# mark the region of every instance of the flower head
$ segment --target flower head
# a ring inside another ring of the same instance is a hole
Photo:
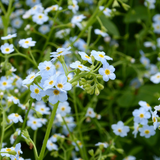
[[[14,51],[13,44],[10,44],[6,43],[0,47],[2,53],[5,54],[9,54]]]
[[[128,126],[124,126],[124,123],[121,121],[120,121],[116,124],[114,124],[110,127],[112,127],[113,131],[115,134],[120,136],[123,137],[127,136],[127,132],[129,132],[129,127]]]

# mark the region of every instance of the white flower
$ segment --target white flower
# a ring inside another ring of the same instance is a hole
[[[38,73],[31,72],[26,78],[26,79],[23,80],[22,83],[24,85],[32,83],[36,77],[40,75],[38,71]]]
[[[100,6],[99,9],[102,10],[103,10],[103,12],[105,15],[109,17],[111,12],[111,9],[107,8],[104,9],[104,6]]]
[[[42,127],[42,124],[40,119],[38,118],[30,117],[28,121],[27,122],[27,126],[31,127],[33,130],[37,130],[38,128]]]
[[[137,159],[133,156],[128,156],[123,159],[124,160],[135,160]]]
[[[105,37],[109,35],[101,30],[97,29],[96,29],[94,30],[95,34],[100,35],[103,37]]]
[[[16,32],[15,34],[10,35],[12,34],[10,34],[4,37],[1,37],[2,40],[5,40],[10,39],[17,36]]]
[[[59,48],[55,51],[57,52],[53,52],[49,53],[52,55],[49,57],[53,57],[52,61],[55,61],[57,58],[58,57],[62,55],[63,55],[63,56],[71,53],[70,49],[72,48],[70,47],[66,48]]]
[[[106,63],[106,60],[114,60],[110,57],[105,55],[105,52],[101,51],[98,51],[92,50],[91,53],[92,56],[98,61],[102,62],[103,64]]]
[[[98,143],[94,145],[96,146],[104,146],[102,147],[106,148],[110,145],[106,142],[102,143],[103,142],[98,142]]]
[[[57,5],[53,5],[49,7],[44,10],[44,13],[47,14],[49,13],[47,12],[53,11],[62,10],[62,7],[60,7]]]
[[[151,107],[147,102],[143,101],[139,101],[139,103],[138,104],[143,108],[148,111],[149,110],[151,110]]]
[[[128,126],[124,126],[124,123],[121,121],[120,121],[116,124],[114,124],[110,127],[114,130],[113,131],[115,134],[120,136],[123,137],[127,136],[127,132],[129,132],[129,130],[130,130]]]
[[[134,138],[136,138],[139,128],[139,124],[135,122],[134,125],[134,131],[132,133],[134,134]]]
[[[92,63],[91,57],[86,54],[85,52],[79,52],[81,51],[78,52],[83,60],[88,61],[91,65]]]
[[[22,39],[19,41],[19,45],[24,48],[28,48],[34,46],[35,46],[36,41],[32,41],[32,38],[31,37],[26,39]]]
[[[157,23],[153,23],[154,32],[158,34],[160,34],[160,22],[155,22]]]
[[[70,64],[71,69],[72,68],[77,69],[77,68],[81,70],[82,71],[89,71],[89,69],[85,66],[80,63],[82,62],[76,61]]]
[[[139,128],[140,134],[140,136],[144,136],[145,138],[149,138],[149,137],[154,135],[155,133],[153,126],[144,125],[142,128]]]
[[[65,102],[60,102],[58,106],[57,112],[56,113],[61,115],[63,117],[64,115],[65,117],[67,113],[70,113],[71,109],[71,107],[70,107],[68,102],[67,101]]]
[[[75,149],[76,151],[79,151],[79,148],[82,148],[83,145],[82,144],[79,140],[75,143],[75,142],[72,142],[73,145],[75,146]],[[77,146],[77,145],[79,145]],[[79,146],[79,147],[78,147]]]
[[[148,123],[148,119],[151,117],[150,112],[149,112],[145,109],[141,107],[142,108],[136,109],[134,110],[132,114],[133,114],[134,118],[134,122],[139,123],[143,125],[147,124]]]
[[[46,115],[50,114],[49,109],[49,108],[42,104],[43,105],[37,105],[35,106],[35,110],[39,112],[43,115],[45,115],[46,113]]]
[[[73,28],[76,24],[80,29],[82,29],[82,25],[79,23],[85,18],[87,18],[83,15],[78,15],[80,16],[74,16],[71,20],[72,25],[73,23]]]
[[[103,68],[100,68],[99,70],[99,74],[100,74],[103,76],[103,80],[107,82],[108,80],[109,82],[109,79],[113,80],[117,77],[116,76],[113,72],[115,71],[115,69],[111,64],[110,66],[107,62],[103,64]]]
[[[87,110],[87,112],[85,116],[88,117],[94,118],[96,115],[92,107],[91,109],[90,106]]]
[[[46,146],[49,151],[56,150],[58,150],[58,146],[55,144],[50,140],[47,141],[47,146]]]
[[[151,81],[156,84],[160,83],[160,72],[159,72],[154,75],[150,77],[150,81]]]
[[[37,14],[33,15],[32,20],[33,18],[33,22],[35,22],[40,25],[41,25],[45,22],[47,22],[49,18],[48,17],[48,16],[42,13],[35,13]]]
[[[14,51],[13,46],[13,44],[10,44],[6,43],[0,47],[2,53],[5,54],[9,54]]]
[[[13,113],[9,115],[8,118],[10,121],[11,122],[18,123],[19,122],[23,122],[23,120],[21,116],[17,113]]]
[[[78,11],[79,7],[77,4],[77,1],[76,0],[72,0],[72,5],[70,5],[69,4],[68,9],[71,9],[73,13],[76,13]]]
[[[154,109],[158,111],[160,111],[160,104],[159,106],[155,106]],[[159,99],[158,98],[158,100],[159,100]]]
[[[7,153],[0,153],[2,157],[3,156],[9,157],[12,156],[6,152],[14,151],[15,151],[15,148],[13,147],[9,148],[2,148],[0,151],[1,152],[5,152]]]
[[[159,116],[157,114],[157,110],[153,111],[155,112],[152,112],[152,118],[154,129],[155,131],[158,126],[157,116],[158,118]]]
[[[55,36],[57,37],[55,38],[60,38],[61,39],[65,37],[63,36],[67,36],[70,32],[70,29],[66,28],[68,29],[64,29],[56,32]]]

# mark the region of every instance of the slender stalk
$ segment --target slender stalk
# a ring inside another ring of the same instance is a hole
[[[38,160],[43,160],[45,150],[46,146],[49,136],[52,126],[56,113],[58,107],[59,101],[54,105],[54,106],[52,111],[50,119],[48,124],[47,129],[43,143],[40,153]]]
[[[85,51],[86,52],[89,46],[91,38],[91,32],[92,26],[89,27],[87,42],[87,45]]]
[[[3,114],[3,118],[2,127],[1,133],[0,146],[0,150],[2,147],[3,140],[4,136],[5,126],[6,121],[5,123],[5,112],[6,111],[2,110]],[[0,155],[0,160],[1,160],[2,157]]]
[[[24,121],[22,126],[20,135],[17,137],[16,141],[15,141],[13,146],[15,146],[20,140],[22,133],[23,129],[24,131],[25,126],[28,116],[30,110],[32,106],[33,99],[31,99],[30,104],[25,117]]]
[[[35,146],[34,147],[35,149],[36,144],[36,140],[38,128],[35,132],[34,130],[34,134],[33,141]],[[38,156],[37,150],[34,149],[34,150],[35,160],[37,160]]]
[[[5,15],[6,13],[6,11],[1,1],[0,2],[0,7],[2,10]]]
[[[29,52],[31,56],[33,61],[36,65],[37,67],[37,63],[32,53],[31,49],[29,49]]]
[[[81,124],[77,122],[81,122],[80,121],[78,114],[78,111],[76,101],[76,88],[74,88],[73,98],[74,102],[74,107],[76,115],[77,126],[78,128],[78,132],[80,136],[80,141],[82,142],[83,146],[82,150],[84,155],[84,159],[87,160],[88,160],[87,153],[86,154],[85,144],[84,143],[82,134],[81,129]]]

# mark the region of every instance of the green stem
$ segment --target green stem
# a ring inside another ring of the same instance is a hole
[[[5,16],[6,12],[6,11],[1,1],[0,2],[0,7],[2,10]]]
[[[85,160],[89,160],[88,159],[85,146],[83,139],[82,133],[81,130],[81,123],[77,123],[80,122],[79,116],[78,115],[78,111],[76,101],[76,88],[74,88],[73,98],[74,102],[74,106],[76,117],[77,124],[79,136],[80,136],[80,140],[83,145],[82,149],[84,157]]]
[[[34,130],[34,135],[33,140],[34,144],[33,142],[34,146],[35,144],[34,149],[36,145],[36,140],[38,128],[35,132]],[[38,156],[37,150],[35,148],[34,150],[35,160],[37,160]]]
[[[100,6],[107,0],[100,0],[97,7],[95,11],[88,21],[87,24],[79,34],[75,40],[75,42],[74,40],[71,44],[72,47],[73,45],[83,34],[88,28],[89,26],[93,26],[92,25],[96,20],[96,18],[95,18],[97,15],[98,14],[100,17],[100,14],[102,14],[104,12],[102,11],[99,12],[99,7]],[[106,6],[109,6],[111,4],[113,0],[110,0],[107,4]],[[99,13],[99,14],[97,13],[100,12]]]
[[[1,150],[4,136],[5,126],[5,122],[6,124],[5,119],[5,111],[3,109],[2,113],[3,111],[3,117],[2,128],[1,133],[1,137],[0,141],[1,139],[0,144],[0,150]],[[1,160],[2,157],[0,155],[0,160]],[[2,106],[2,105],[1,104],[1,106]]]
[[[13,146],[15,146],[20,140],[22,133],[23,129],[24,131],[25,126],[28,116],[30,110],[32,106],[33,99],[31,99],[29,107],[25,116],[25,118],[22,126],[20,135],[17,137],[16,141],[15,141]]]
[[[37,67],[37,62],[36,62],[31,50],[30,48],[29,51],[29,52],[31,56],[33,61],[36,65]]]
[[[59,101],[54,105],[54,106],[52,111],[50,119],[48,124],[47,129],[43,143],[40,153],[38,160],[43,160],[45,150],[46,146],[49,136],[53,123],[56,113],[58,107]]]
[[[91,38],[91,32],[92,26],[89,27],[87,42],[87,45],[85,51],[86,52],[89,46]]]

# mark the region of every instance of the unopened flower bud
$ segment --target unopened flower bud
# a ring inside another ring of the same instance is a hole
[[[92,156],[94,156],[94,150],[92,149],[87,152]]]
[[[100,92],[98,88],[97,86],[95,89],[95,93],[97,96],[101,93]]]
[[[98,83],[97,85],[98,89],[102,90],[103,88],[104,90],[104,86],[102,84]]]

